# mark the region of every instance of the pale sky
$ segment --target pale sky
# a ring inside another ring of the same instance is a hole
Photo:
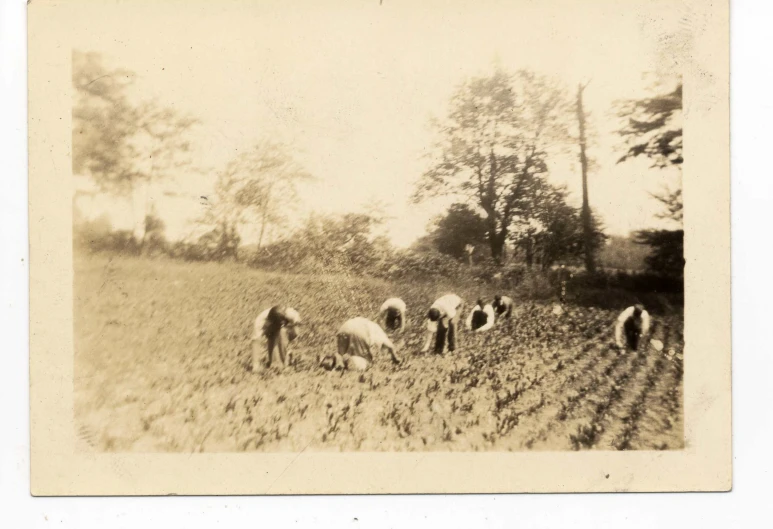
[[[172,1],[142,9],[118,3],[82,17],[73,45],[77,50],[101,52],[108,66],[126,68],[137,72],[136,94],[193,115],[203,122],[194,136],[196,163],[213,169],[208,176],[188,176],[166,184],[188,197],[173,200],[156,194],[155,199],[172,238],[180,236],[201,207],[198,197],[209,193],[217,171],[235,155],[262,138],[279,138],[293,146],[294,155],[319,181],[302,191],[300,213],[356,211],[377,197],[390,217],[387,233],[397,245],[406,245],[422,234],[429,219],[439,212],[439,204],[413,205],[407,200],[427,163],[422,157],[435,137],[428,123],[431,116],[444,116],[452,92],[467,76],[491,73],[496,65],[512,71],[523,68],[554,76],[573,92],[579,82],[591,80],[584,97],[599,137],[589,154],[597,159],[599,167],[589,178],[590,204],[604,220],[609,233],[624,234],[632,230],[660,225],[654,215],[660,207],[647,193],[678,182],[679,172],[650,169],[646,159],[616,166],[618,137],[612,133],[619,123],[611,117],[611,105],[616,99],[642,97],[651,83],[644,75],[664,68],[658,54],[668,33],[678,28],[678,14],[659,2],[576,2],[567,0],[514,2],[453,0],[444,2],[397,0],[332,0],[271,2],[186,2],[187,10]],[[551,166],[551,181],[568,184],[577,202],[582,185],[578,165],[558,161]],[[116,225],[132,223],[129,208],[99,200],[85,206],[91,216],[108,207]]]

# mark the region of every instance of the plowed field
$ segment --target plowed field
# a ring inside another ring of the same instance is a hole
[[[486,334],[460,333],[458,349],[441,357],[421,354],[421,319],[432,300],[453,290],[469,302],[494,295],[492,288],[446,284],[395,284],[357,277],[273,275],[239,266],[80,256],[75,259],[75,416],[82,449],[143,452],[352,450],[373,451],[433,450],[449,451],[682,449],[683,445],[682,399],[683,341],[681,316],[654,317],[654,337],[665,343],[662,352],[645,346],[640,353],[619,354],[612,346],[612,325],[618,312],[568,306],[561,315],[554,314],[552,305],[519,300],[512,321],[502,321]],[[408,329],[397,341],[404,363],[394,367],[386,355],[365,372],[328,372],[317,367],[317,356],[335,349],[335,332],[342,322],[353,316],[374,317],[383,300],[396,294],[408,304]],[[279,301],[296,307],[307,322],[293,346],[297,363],[284,372],[251,372],[249,340],[253,318],[263,309]]]

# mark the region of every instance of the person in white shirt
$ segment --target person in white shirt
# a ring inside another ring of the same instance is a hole
[[[252,371],[257,371],[262,364],[269,368],[276,363],[282,368],[291,363],[292,356],[288,349],[289,344],[297,337],[297,326],[301,324],[301,319],[299,314],[295,309],[278,305],[262,311],[255,321],[252,336]],[[260,358],[261,343],[264,339],[267,346],[267,352],[265,362]],[[275,358],[275,350],[278,354],[278,358]]]
[[[377,323],[362,317],[356,317],[345,322],[339,329],[337,333],[337,355],[329,355],[320,359],[320,364],[329,369],[339,368],[344,369],[354,368],[363,370],[373,363],[374,352],[379,353],[385,351],[389,353],[393,362],[398,365],[402,361],[397,354],[395,346],[383,330]]]
[[[650,316],[641,304],[637,304],[626,309],[621,313],[617,319],[615,329],[615,341],[617,346],[622,350],[629,349],[634,351],[638,350],[639,344],[648,333],[650,328]]]
[[[512,298],[508,297],[509,296],[496,295],[493,303],[493,307],[498,318],[504,315],[505,318],[510,319],[512,314],[513,305],[514,305]]]
[[[389,331],[394,331],[403,332],[405,328],[405,321],[406,305],[402,299],[396,297],[387,299],[382,305],[379,312],[379,319],[385,318],[385,329]]]
[[[493,305],[484,303],[484,301],[479,299],[476,305],[469,314],[466,323],[468,329],[477,332],[485,332],[493,327],[495,320],[495,315]]]
[[[435,345],[434,352],[437,354],[443,354],[447,339],[448,349],[449,352],[454,352],[456,345],[456,328],[458,319],[463,307],[463,302],[460,297],[454,294],[448,294],[436,300],[431,307],[427,314],[426,322],[427,326],[427,337],[421,352],[427,352],[432,341],[433,335],[435,338]]]

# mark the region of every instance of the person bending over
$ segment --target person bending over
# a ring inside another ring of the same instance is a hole
[[[615,339],[617,347],[622,350],[629,349],[633,351],[637,351],[642,340],[648,334],[650,327],[650,316],[641,304],[637,304],[626,309],[620,314],[616,322],[615,331]]]
[[[514,305],[512,298],[508,297],[509,296],[496,295],[493,303],[493,307],[498,318],[503,316],[508,319],[510,319],[512,314],[513,305]]]
[[[493,327],[495,319],[494,309],[492,305],[484,303],[484,301],[479,299],[477,303],[468,316],[466,323],[468,329],[477,332],[485,332]]]
[[[427,336],[421,352],[427,352],[434,336],[435,340],[435,345],[434,350],[435,354],[443,354],[447,340],[448,352],[453,352],[456,347],[456,326],[463,307],[463,302],[460,297],[454,294],[448,294],[436,300],[428,311],[426,318]]]
[[[255,320],[252,338],[252,370],[256,372],[261,364],[270,367],[275,364],[282,368],[290,364],[292,357],[288,349],[289,344],[297,338],[297,327],[301,322],[300,316],[295,309],[281,305],[276,305],[263,311]],[[265,362],[260,357],[261,341],[265,339],[267,348]]]
[[[406,305],[402,299],[398,298],[388,298],[382,305],[379,312],[379,319],[384,318],[385,328],[388,331],[394,331],[403,332],[405,328],[405,321]]]
[[[337,342],[337,355],[333,356],[329,355],[320,359],[320,364],[329,369],[339,368],[344,369],[355,369],[362,370],[367,369],[374,360],[374,351],[378,353],[387,351],[396,365],[402,362],[397,354],[395,346],[383,330],[377,323],[362,317],[356,317],[345,322],[339,329],[336,336]]]

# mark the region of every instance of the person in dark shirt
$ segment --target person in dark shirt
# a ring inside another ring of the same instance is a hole
[[[503,316],[508,319],[510,319],[512,315],[512,310],[514,304],[512,298],[508,297],[509,296],[496,295],[492,304],[496,314],[499,317]]]

